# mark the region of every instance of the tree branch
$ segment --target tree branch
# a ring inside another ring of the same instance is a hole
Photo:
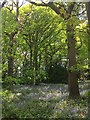
[[[54,9],[54,13],[55,12],[59,15],[64,18],[64,14],[60,13],[60,11],[59,7],[55,6],[53,2],[46,3],[42,2],[43,3],[30,2],[30,3],[35,5],[38,6],[46,6],[50,7],[53,11]]]
[[[43,4],[41,3],[29,2],[32,4],[38,6],[49,6],[43,2]]]
[[[56,6],[55,6],[53,2],[50,2],[49,1],[48,6],[58,14],[61,14],[59,8]]]
[[[6,0],[0,5],[0,9],[3,8],[6,3]]]
[[[15,35],[16,34],[18,33],[18,29],[16,29],[16,31],[11,33],[5,32],[4,32],[8,37],[12,37],[12,39]]]
[[[68,8],[68,12],[70,15],[75,5],[75,2],[73,2]]]
[[[68,20],[71,16],[71,12],[72,12],[75,5],[75,2],[74,2],[68,7],[67,14],[68,14],[68,18],[67,18]]]

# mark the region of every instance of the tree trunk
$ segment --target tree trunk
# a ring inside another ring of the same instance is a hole
[[[33,67],[33,55],[32,46],[30,44],[29,48],[30,46],[30,69],[34,68]]]
[[[18,20],[19,12],[19,0],[16,0],[16,21],[18,24]]]
[[[73,25],[67,25],[67,34],[68,48],[68,53],[69,63],[68,78],[68,83],[69,87],[68,85],[69,89],[69,97],[72,98],[80,97],[79,88],[78,83],[77,72],[74,70],[71,69],[76,67],[76,55],[75,42],[76,44],[74,37],[74,30],[72,26]]]
[[[40,71],[41,65],[41,61],[42,57],[40,52],[39,55],[39,64],[38,62],[39,65],[38,66]]]
[[[10,40],[8,50],[8,76],[13,76],[13,68],[14,64],[13,51],[13,36],[11,35],[9,35]]]
[[[13,76],[13,70],[14,62],[14,58],[11,56],[9,56],[8,59],[8,76]]]
[[[48,69],[48,61],[49,63],[48,59],[47,46],[45,46],[45,55],[44,56],[45,68],[46,72]]]
[[[87,2],[86,5],[87,14],[88,20],[88,24],[90,28],[90,2]]]
[[[37,76],[38,64],[38,42],[37,44],[38,40],[38,32],[36,32],[34,42],[34,68],[35,72],[34,81],[34,85],[38,84],[37,83],[37,82],[36,79],[37,81]]]
[[[36,32],[36,36],[34,37],[36,37],[34,41],[34,68],[36,72],[38,69],[38,42],[37,44],[38,40],[38,32]]]

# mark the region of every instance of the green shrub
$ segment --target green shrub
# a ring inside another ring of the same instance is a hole
[[[24,75],[22,77],[22,83],[25,84],[38,84],[44,80],[46,79],[46,72],[42,70],[36,70],[38,71],[27,69],[24,71]]]
[[[48,78],[47,82],[52,83],[67,83],[68,79],[68,75],[67,70],[64,66],[61,66],[63,65],[57,62],[56,62],[52,64],[48,67],[47,74],[48,72]]]
[[[9,76],[8,76],[3,79],[2,80],[3,87],[9,87],[14,85],[22,83],[20,82],[22,81],[18,78],[13,77]]]

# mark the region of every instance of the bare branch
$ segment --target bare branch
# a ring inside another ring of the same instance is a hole
[[[18,29],[15,29],[17,30],[11,33],[5,32],[7,31],[3,32],[9,37],[13,37],[12,38],[18,33]]]
[[[11,14],[12,10],[12,9],[9,8],[11,7],[4,7],[7,8],[10,12]]]
[[[38,6],[49,6],[43,2],[43,5],[41,2],[41,4],[33,2],[29,2],[32,4]]]
[[[0,5],[0,9],[3,8],[6,3],[6,0],[4,0],[4,2]]]
[[[48,6],[58,14],[61,14],[59,9],[57,6],[55,6],[53,2],[49,2],[48,5]],[[62,16],[63,15],[61,15],[61,16]]]

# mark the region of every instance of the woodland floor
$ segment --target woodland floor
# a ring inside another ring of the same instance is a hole
[[[3,90],[3,101],[2,105],[3,111],[3,117],[12,118],[72,118],[70,117],[79,118],[88,118],[88,97],[89,85],[88,81],[87,83],[81,82],[83,83],[79,83],[80,93],[83,98],[84,99],[73,100],[69,100],[68,95],[68,86],[63,84],[41,84],[36,86],[32,85],[18,85],[14,86],[14,90],[13,91]]]

